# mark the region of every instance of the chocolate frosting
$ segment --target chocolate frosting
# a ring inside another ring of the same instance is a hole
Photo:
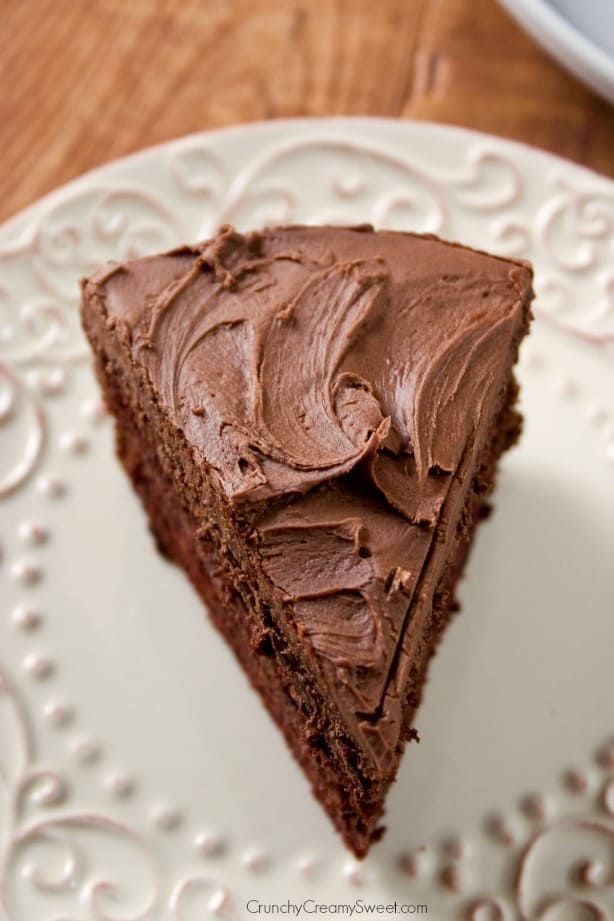
[[[446,542],[442,513],[481,425],[489,423],[495,401],[509,372],[510,352],[524,322],[532,274],[527,266],[419,235],[375,231],[364,228],[286,227],[240,235],[227,226],[209,243],[101,271],[92,281],[103,295],[111,322],[121,322],[134,356],[145,368],[171,418],[213,471],[228,502],[252,524],[261,564],[282,599],[308,653],[314,657],[354,732],[360,734],[375,763],[384,768],[400,737],[400,648],[413,607],[431,603],[421,579],[434,540]]]

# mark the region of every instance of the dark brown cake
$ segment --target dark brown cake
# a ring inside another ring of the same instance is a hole
[[[241,235],[226,227],[210,242],[100,270],[83,285],[83,323],[94,350],[98,375],[117,426],[117,450],[148,512],[160,549],[184,568],[258,691],[347,845],[360,857],[379,836],[384,800],[412,728],[430,654],[454,604],[453,593],[501,453],[517,440],[520,429],[512,367],[530,319],[531,271],[526,264],[497,258],[427,236],[375,231],[368,228],[288,227]]]

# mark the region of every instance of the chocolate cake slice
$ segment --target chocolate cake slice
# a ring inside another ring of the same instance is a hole
[[[294,226],[241,235],[226,226],[211,241],[158,256],[104,267],[83,283],[83,320],[107,403],[116,420],[118,454],[144,504],[160,549],[184,568],[310,780],[313,789],[352,852],[361,857],[381,834],[380,818],[419,704],[427,663],[454,603],[454,590],[501,453],[516,441],[520,430],[513,366],[530,318],[531,270],[527,264],[495,257],[428,236],[354,228]]]

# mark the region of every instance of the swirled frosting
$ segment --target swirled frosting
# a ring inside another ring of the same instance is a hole
[[[439,571],[432,572],[430,589],[423,578],[435,544],[444,545],[471,467],[466,459],[491,421],[495,403],[509,375],[515,345],[527,319],[531,274],[526,264],[504,260],[425,236],[361,228],[285,227],[242,235],[227,227],[208,243],[105,269],[92,279],[103,299],[111,322],[119,323],[167,413],[211,470],[226,501],[251,525],[260,562],[300,638],[351,724],[383,768],[399,740],[404,676],[408,669],[407,627],[419,605],[428,606]]]

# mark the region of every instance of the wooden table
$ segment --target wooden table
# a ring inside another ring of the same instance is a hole
[[[512,21],[494,0],[94,0],[2,0],[2,31],[11,40],[3,46],[0,67],[0,220],[49,190],[96,165],[139,148],[190,132],[241,121],[297,115],[369,114],[450,122],[521,140],[554,151],[614,177],[614,110],[555,65]]]

